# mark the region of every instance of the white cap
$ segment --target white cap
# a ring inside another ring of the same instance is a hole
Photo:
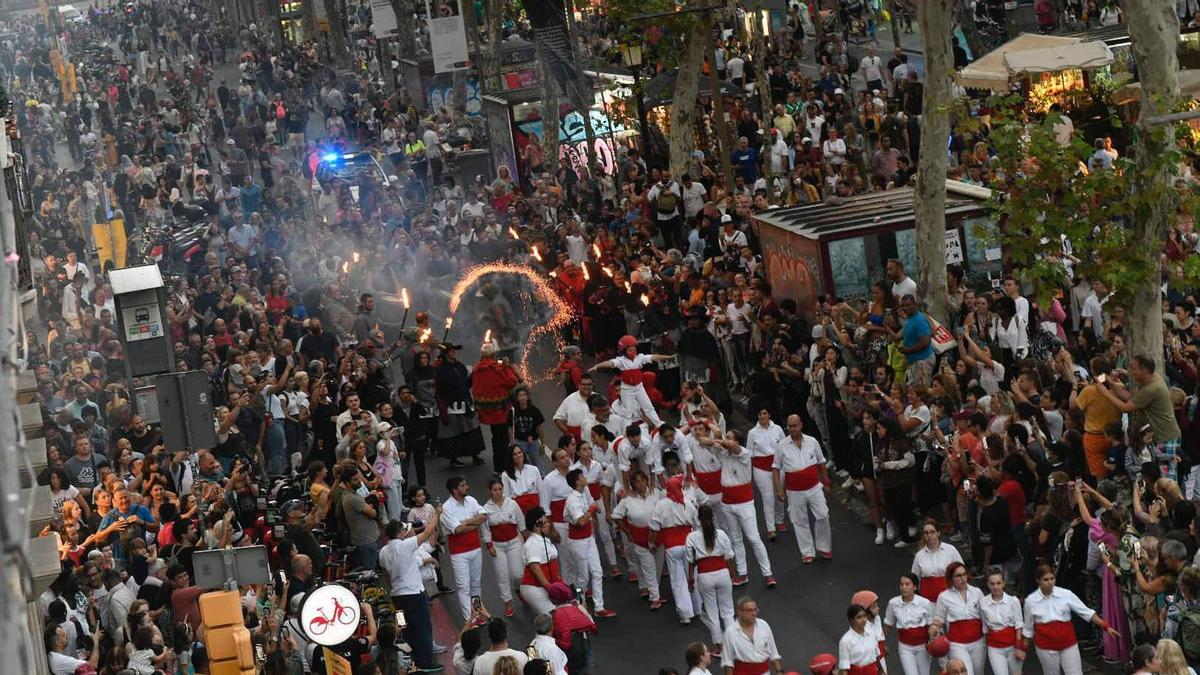
[[[724,214],[721,218],[721,222],[724,223],[729,223],[733,221],[732,217],[728,214]]]

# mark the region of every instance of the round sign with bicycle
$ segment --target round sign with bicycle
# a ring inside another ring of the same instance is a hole
[[[340,644],[351,638],[358,627],[361,614],[359,600],[350,589],[336,584],[327,584],[313,589],[306,594],[300,608],[300,625],[311,641],[319,645],[332,647]]]

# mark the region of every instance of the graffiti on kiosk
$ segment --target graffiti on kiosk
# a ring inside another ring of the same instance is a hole
[[[454,109],[456,95],[453,82],[438,82],[430,86],[427,93],[430,109],[435,111],[443,108]],[[478,79],[468,79],[466,83],[466,103],[465,108],[468,115],[477,116],[482,113],[482,102]]]
[[[560,145],[560,162],[567,164],[580,173],[587,168],[588,160],[586,149],[587,145],[586,141]],[[602,172],[607,175],[613,175],[616,171],[615,147],[611,138],[595,138],[594,147],[597,162]]]

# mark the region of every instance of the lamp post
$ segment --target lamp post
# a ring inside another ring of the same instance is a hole
[[[620,51],[624,65],[633,72],[634,80],[634,89],[639,127],[639,149],[643,159],[649,161],[647,134],[648,126],[641,83],[640,72],[643,61],[642,49],[640,45],[621,44]]]

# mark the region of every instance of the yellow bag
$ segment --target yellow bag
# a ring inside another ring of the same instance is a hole
[[[881,12],[881,21],[884,23],[889,23],[891,20],[891,15],[889,10],[883,9]]]

